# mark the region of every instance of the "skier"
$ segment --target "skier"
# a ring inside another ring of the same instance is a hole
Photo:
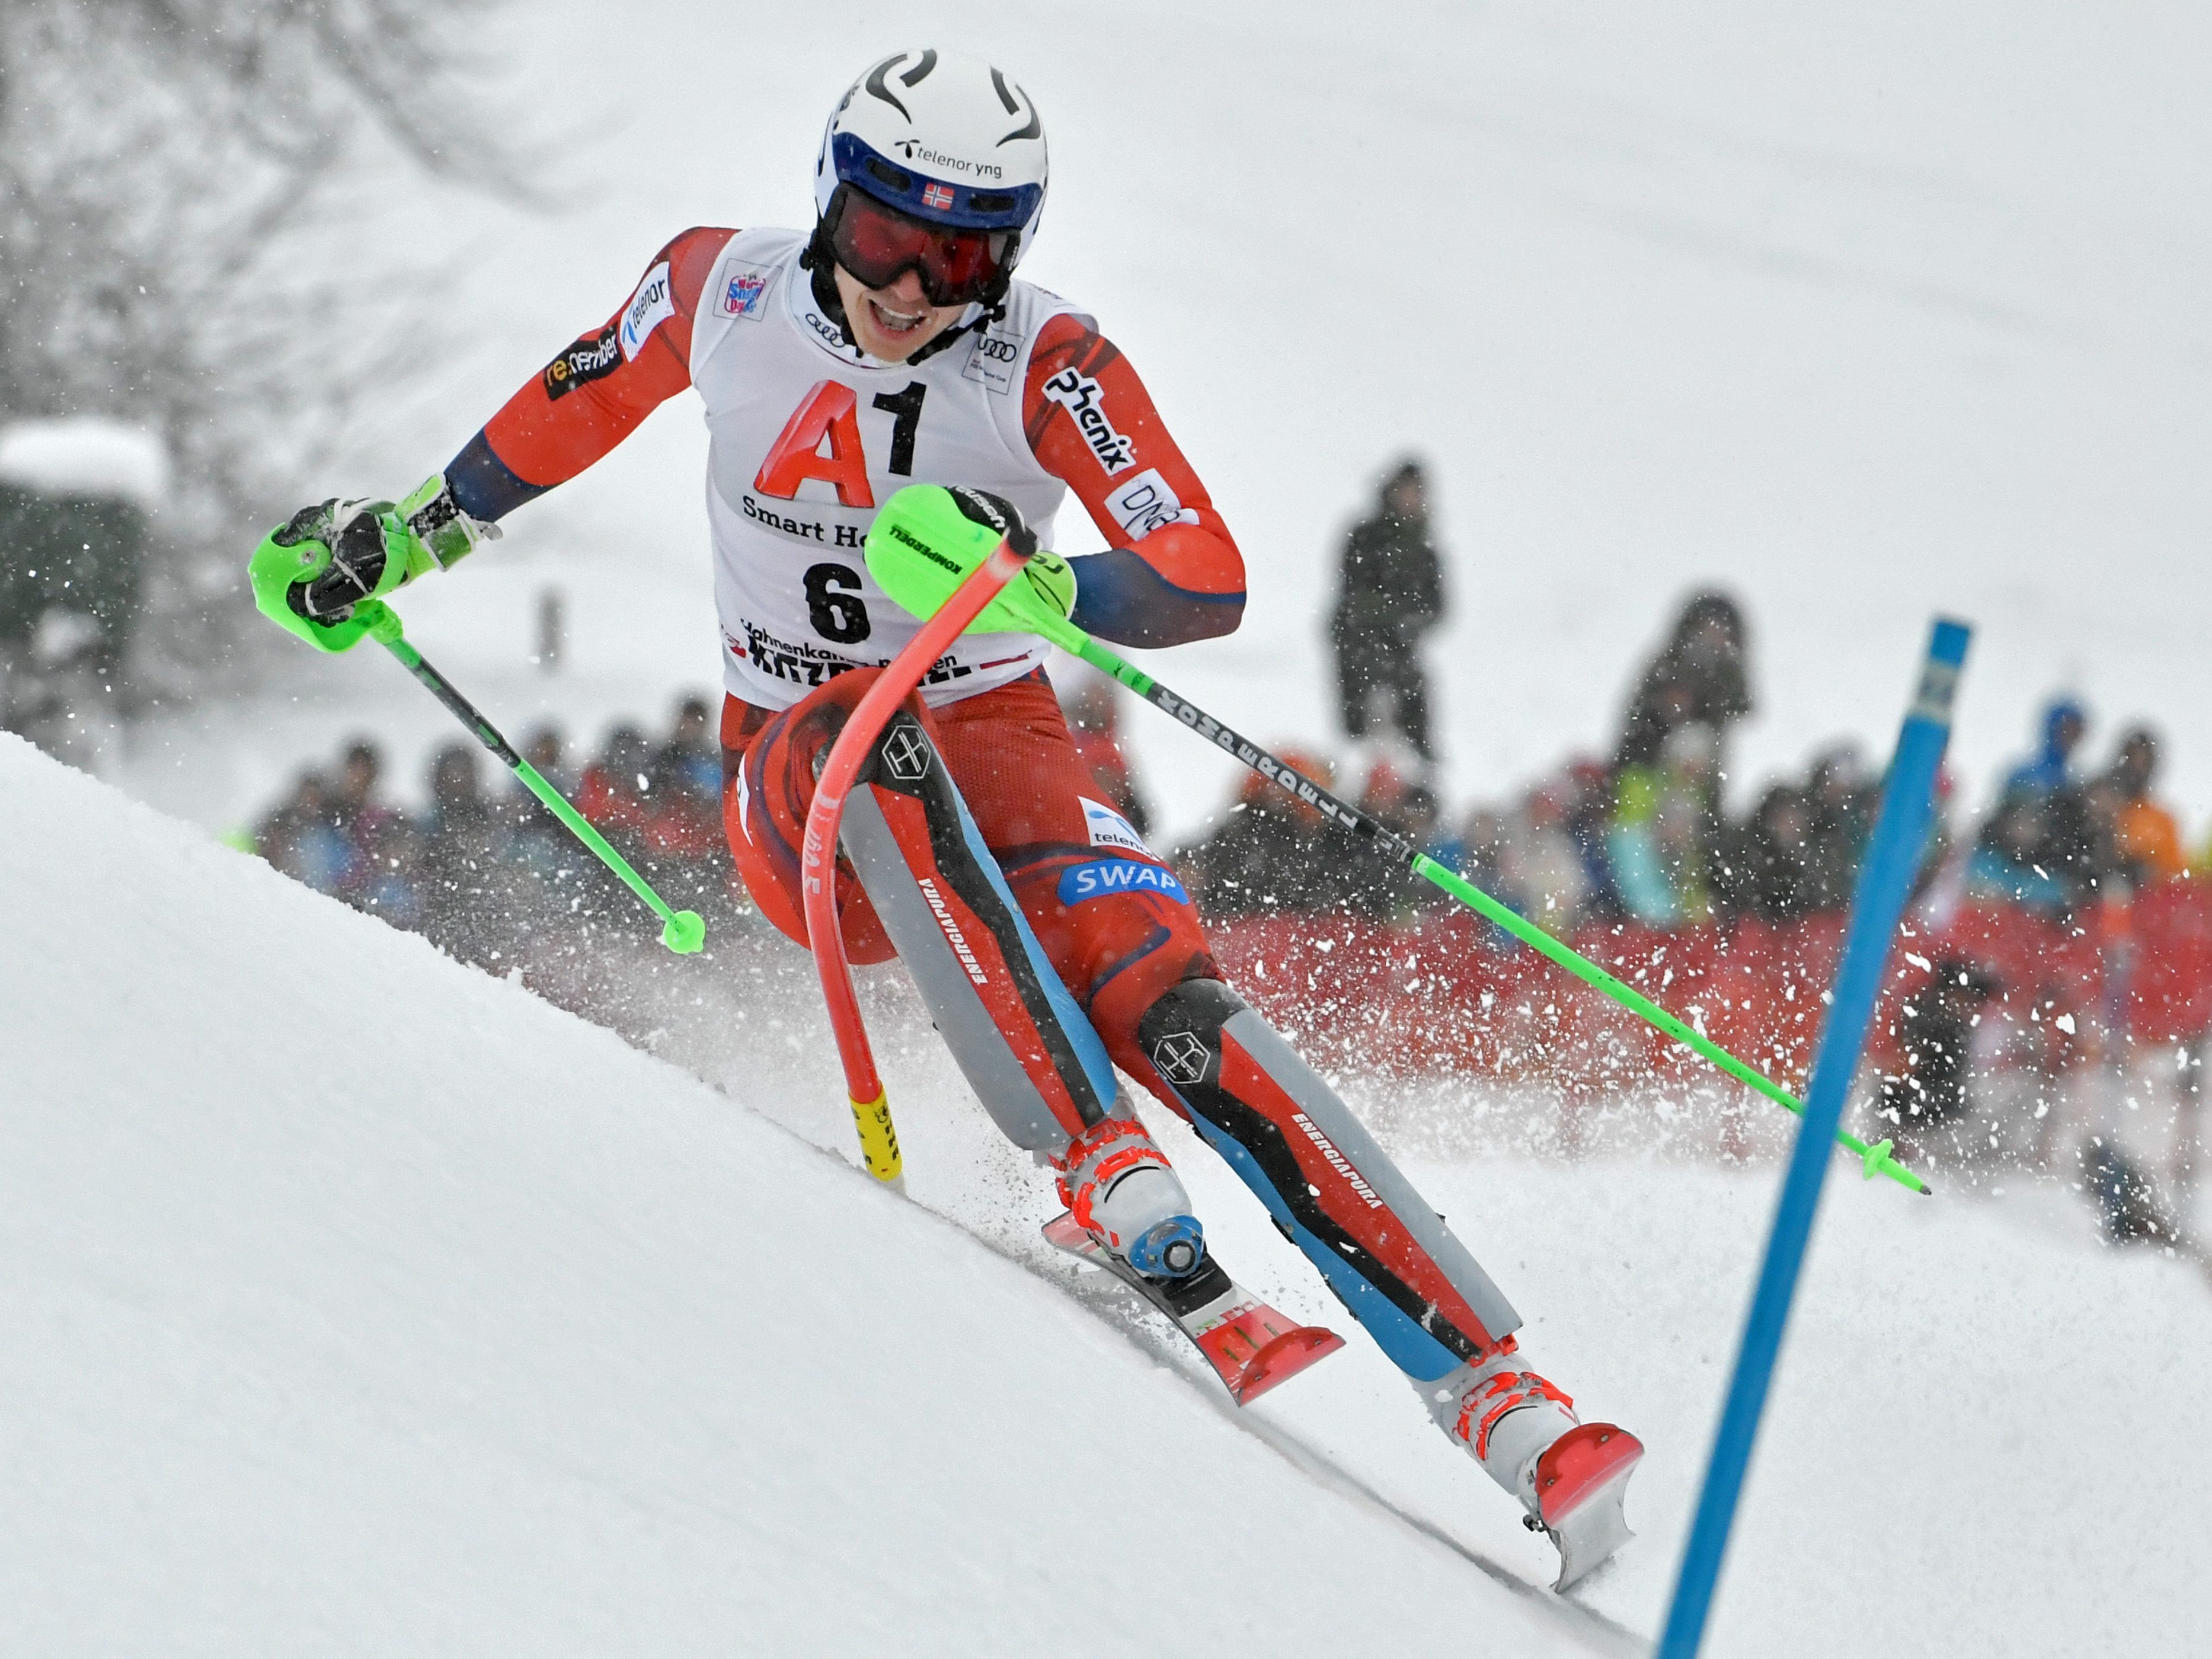
[[[1241,620],[1245,575],[1237,544],[1129,362],[1081,308],[1012,276],[1036,235],[1048,179],[1042,123],[1028,93],[998,68],[959,53],[928,49],[884,58],[852,84],[830,115],[818,150],[812,230],[691,228],[659,251],[626,302],[525,384],[446,466],[399,504],[331,501],[301,512],[264,545],[299,549],[299,575],[258,594],[271,617],[327,650],[358,637],[352,607],[465,557],[508,514],[604,457],[657,405],[690,385],[702,395],[711,439],[707,495],[723,644],[726,829],[738,866],[763,914],[804,942],[799,848],[817,767],[871,681],[920,626],[875,586],[860,554],[878,505],[906,483],[944,483],[969,514],[1032,546],[1072,489],[1110,545],[1072,561],[1066,608],[1078,626],[1114,641],[1154,648],[1228,634]],[[1436,1423],[1560,1543],[1565,1584],[1620,1544],[1620,1494],[1642,1446],[1611,1424],[1580,1425],[1568,1396],[1521,1361],[1512,1306],[1335,1094],[1222,979],[1188,895],[1085,771],[1042,667],[1047,647],[1034,635],[964,635],[884,731],[846,813],[837,897],[852,960],[904,959],[963,1071],[1005,1133],[1056,1170],[1061,1198],[1090,1238],[1155,1282],[1195,1273],[1206,1261],[1203,1234],[1178,1176],[1127,1103],[1105,1059],[1185,1118],[1234,1168],[1418,1390]]]

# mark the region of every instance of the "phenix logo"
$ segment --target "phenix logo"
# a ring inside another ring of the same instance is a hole
[[[1105,412],[1100,383],[1071,367],[1044,381],[1044,394],[1067,410],[1104,471],[1110,476],[1131,467],[1134,460],[1133,442],[1115,430]]]
[[[1294,1113],[1293,1120],[1334,1170],[1347,1182],[1370,1209],[1383,1207],[1383,1202],[1334,1145],[1304,1113]]]
[[[942,896],[931,878],[924,877],[918,883],[938,924],[973,982],[980,987],[988,983],[987,976]]]

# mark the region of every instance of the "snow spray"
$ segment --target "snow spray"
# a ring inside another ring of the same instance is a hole
[[[1398,836],[1146,674],[1074,625],[1036,583],[1014,583],[998,594],[983,616],[987,627],[1035,633],[1107,674],[1270,781],[1380,849],[1720,1070],[1801,1116],[1805,1109],[1786,1089],[1638,991]],[[943,558],[925,561],[897,538],[871,529],[865,552],[870,573],[893,599],[918,617],[932,618],[975,567]],[[1929,1193],[1927,1183],[1894,1158],[1890,1139],[1869,1144],[1838,1127],[1832,1139],[1859,1158],[1867,1180],[1881,1174],[1916,1192]]]
[[[368,601],[355,608],[358,612],[376,606],[366,621],[366,632],[388,650],[415,678],[430,690],[490,752],[512,770],[546,808],[640,897],[663,922],[662,943],[677,954],[693,954],[703,948],[704,922],[696,911],[675,911],[605,839],[404,637],[398,615],[386,605]]]

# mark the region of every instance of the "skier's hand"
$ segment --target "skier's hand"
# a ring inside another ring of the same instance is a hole
[[[973,521],[997,529],[1013,550],[1029,558],[1023,574],[1037,597],[1064,617],[1073,613],[1078,591],[1075,574],[1066,558],[1039,547],[1036,536],[1011,502],[993,493],[957,486],[948,490],[963,514]]]
[[[404,501],[331,500],[304,509],[265,538],[251,561],[250,574],[258,605],[266,616],[322,650],[337,652],[348,649],[383,617],[380,601],[416,576],[456,563],[481,540],[498,536],[497,527],[470,518],[453,503],[442,475],[434,475]]]

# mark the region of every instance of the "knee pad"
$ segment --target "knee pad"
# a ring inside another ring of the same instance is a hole
[[[1202,1138],[1226,1159],[1395,1364],[1417,1380],[1441,1377],[1493,1347],[1521,1323],[1502,1293],[1337,1096],[1255,1012],[1219,980],[1184,981],[1154,1002],[1139,1020],[1139,1042],[1152,1068],[1179,1100]]]
[[[725,735],[743,739],[729,772],[723,804],[726,836],[744,884],[763,915],[787,936],[803,945],[809,941],[804,911],[802,854],[805,826],[820,767],[853,710],[880,671],[867,668],[841,676],[811,692],[800,702],[769,717],[748,733],[726,714]],[[894,951],[860,884],[842,860],[836,876],[841,929],[848,961],[863,966],[888,961]]]

